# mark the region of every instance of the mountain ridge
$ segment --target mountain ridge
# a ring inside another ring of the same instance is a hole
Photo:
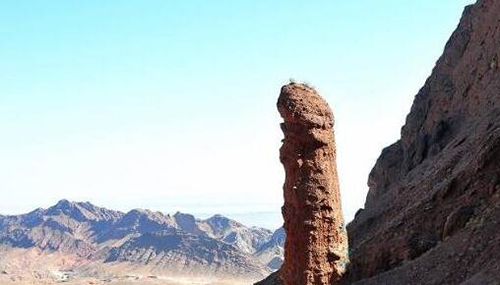
[[[125,213],[96,206],[89,202],[73,202],[63,199],[46,209],[38,208],[28,213],[17,215],[0,215],[0,245],[4,250],[16,249],[35,250],[43,254],[57,253],[74,256],[83,263],[92,262],[106,268],[107,264],[126,263],[138,268],[148,268],[154,271],[169,272],[174,271],[178,273],[183,271],[196,272],[208,271],[219,274],[254,276],[263,276],[273,269],[266,265],[281,251],[273,251],[277,254],[264,256],[259,252],[270,249],[261,247],[271,240],[273,232],[267,229],[256,227],[248,227],[238,222],[218,214],[206,219],[198,219],[190,214],[178,212],[172,215],[145,209],[134,209]]]

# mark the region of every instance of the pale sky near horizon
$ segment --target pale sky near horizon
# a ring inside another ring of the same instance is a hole
[[[275,106],[280,87],[291,78],[314,85],[330,104],[335,114],[338,161],[343,207],[347,221],[363,206],[367,190],[367,177],[382,149],[396,141],[414,97],[431,71],[447,40],[457,25],[463,9],[471,0],[249,1],[180,1],[100,1],[27,0],[0,2],[0,169],[0,214],[16,214],[51,205],[61,198],[88,202],[125,211],[134,208],[146,208],[167,212],[181,211],[199,214],[221,213],[235,216],[259,212],[271,217],[266,223],[249,219],[245,222],[272,227],[279,227],[284,173],[277,154],[282,136],[279,126],[280,119]]]

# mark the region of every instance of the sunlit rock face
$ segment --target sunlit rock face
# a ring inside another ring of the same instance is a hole
[[[350,246],[350,265],[347,273],[343,278],[343,284],[349,285],[408,284],[498,284],[500,275],[500,185],[500,0],[479,0],[473,5],[467,7],[457,28],[446,45],[443,53],[426,82],[416,96],[401,132],[401,139],[383,150],[369,177],[369,191],[364,208],[348,226]]]
[[[284,186],[284,204],[282,211],[285,223],[284,227],[286,232],[285,253],[285,259],[280,275],[285,285],[336,284],[345,270],[347,262],[347,236],[342,213],[338,180],[336,166],[336,151],[333,127],[334,122],[332,113],[328,105],[314,89],[302,84],[292,83],[283,87],[277,103],[278,110],[284,121],[281,126],[284,134],[283,146],[280,151],[280,159],[284,166],[286,175]]]
[[[364,208],[358,211],[354,220],[347,226],[349,237],[349,265],[341,281],[341,285],[379,285],[383,284],[428,285],[447,285],[498,284],[500,277],[500,175],[500,0],[478,0],[475,4],[467,7],[457,28],[446,45],[443,53],[425,84],[416,96],[401,132],[401,138],[383,150],[368,178],[369,191]],[[309,202],[308,198],[294,199],[293,186],[299,167],[292,164],[303,165],[306,159],[293,157],[293,151],[283,151],[287,175],[285,212],[288,224],[287,235],[296,236],[294,225],[301,221],[289,221],[307,215],[286,205]],[[307,127],[290,127],[285,124],[285,135],[300,141],[307,140],[313,132],[296,131]],[[304,258],[316,241],[315,237],[310,239],[311,247],[304,246],[302,239],[295,237],[287,246],[305,250],[296,259]],[[295,122],[304,119],[323,125],[320,114],[315,113],[307,117],[299,114]],[[261,285],[281,284],[277,273],[262,281]],[[282,276],[287,279],[294,267],[289,262],[282,270]],[[295,103],[281,109],[297,110]],[[284,148],[293,148],[285,145],[293,139],[285,140]],[[291,259],[289,251],[285,264]],[[295,284],[307,284],[301,280]]]

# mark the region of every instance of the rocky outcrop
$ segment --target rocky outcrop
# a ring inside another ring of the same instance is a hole
[[[341,207],[339,187],[336,166],[336,151],[333,128],[333,115],[328,105],[314,89],[302,84],[292,83],[283,87],[277,103],[279,112],[284,121],[281,126],[284,134],[283,146],[280,151],[280,159],[284,166],[286,175],[284,186],[284,205],[282,209],[286,234],[285,251],[285,259],[281,271],[281,277],[285,285],[336,284],[345,270],[347,259],[347,239]]]
[[[351,264],[343,284],[496,284],[500,278],[500,232],[497,227],[500,222],[500,72],[499,68],[500,50],[500,0],[480,0],[475,4],[466,8],[459,26],[447,44],[431,75],[415,98],[411,111],[401,132],[401,139],[383,151],[369,177],[369,193],[364,208],[348,226],[351,256]]]
[[[500,156],[500,0],[480,0],[475,4],[467,7],[460,23],[448,42],[432,73],[416,97],[401,133],[401,139],[383,150],[368,178],[369,192],[366,199],[365,208],[358,211],[354,220],[348,225],[350,261],[346,274],[342,277],[341,284],[358,285],[402,284],[412,285],[499,284],[500,272]],[[279,274],[274,274],[259,284],[280,284]],[[305,244],[291,241],[298,249],[311,250]]]

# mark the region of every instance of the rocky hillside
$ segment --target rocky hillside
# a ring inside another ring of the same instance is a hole
[[[263,271],[261,265],[255,262],[251,256],[244,253],[231,245],[211,238],[205,235],[195,235],[183,233],[179,231],[164,231],[147,233],[130,239],[120,246],[110,250],[104,262],[127,262],[138,263],[149,266],[168,268],[169,272],[174,273],[185,274],[205,271],[209,271],[213,274],[221,273],[225,274],[229,273],[237,275],[254,275]]]
[[[500,0],[478,0],[477,3],[466,8],[460,23],[448,42],[443,53],[425,84],[416,96],[398,141],[383,150],[368,178],[369,191],[364,209],[359,210],[355,218],[347,227],[350,251],[350,265],[340,284],[373,285],[400,284],[445,285],[500,284],[500,124]],[[258,285],[283,284],[276,272]]]
[[[263,263],[267,265],[269,269],[275,270],[279,269],[283,263],[284,249],[285,239],[286,235],[284,229],[280,228],[280,229],[276,230],[268,241],[257,248],[257,250],[254,254],[255,257]]]
[[[383,151],[370,175],[368,184],[370,188],[365,207],[348,226],[351,255],[351,267],[344,284],[498,284],[500,277],[500,178],[500,0],[479,0],[475,5],[467,7],[458,27],[447,44],[431,75],[415,98],[411,111],[401,132],[401,139]]]
[[[15,216],[0,216],[0,246],[4,249],[35,249],[43,253],[57,253],[75,256],[81,260],[96,261],[112,264],[125,262],[134,265],[154,268],[171,272],[197,272],[208,271],[212,273],[261,276],[281,265],[282,250],[284,239],[266,229],[246,226],[220,215],[203,220],[197,219],[190,214],[178,213],[171,215],[139,209],[124,213],[95,206],[89,203],[78,203],[62,200],[48,209],[38,209],[26,214]]]

